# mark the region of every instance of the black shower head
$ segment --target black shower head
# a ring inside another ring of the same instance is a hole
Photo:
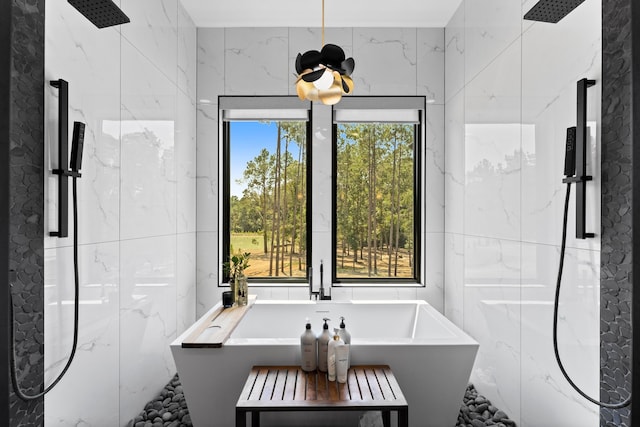
[[[583,0],[540,0],[524,15],[524,19],[528,20],[552,23],[556,23],[558,22],[582,3],[585,1]]]
[[[130,20],[112,0],[68,0],[68,2],[98,28],[103,28],[130,22]]]

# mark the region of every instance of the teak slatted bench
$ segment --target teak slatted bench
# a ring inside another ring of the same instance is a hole
[[[254,366],[251,370],[236,406],[236,427],[246,427],[247,413],[251,413],[252,427],[260,427],[260,412],[279,411],[358,411],[377,410],[382,411],[385,427],[390,426],[390,411],[397,411],[398,427],[408,427],[408,404],[390,368],[384,364],[373,366],[354,366],[349,369],[347,383],[329,382],[326,374],[318,371],[306,373],[297,366]]]

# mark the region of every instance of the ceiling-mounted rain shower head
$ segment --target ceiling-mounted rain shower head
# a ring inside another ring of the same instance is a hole
[[[131,21],[112,0],[68,0],[68,2],[98,28],[103,28],[128,23]]]
[[[524,19],[528,20],[552,23],[556,23],[559,21],[581,4],[585,0],[540,0],[524,15]]]

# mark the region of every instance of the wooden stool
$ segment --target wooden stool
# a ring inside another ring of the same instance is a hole
[[[408,404],[390,368],[385,365],[375,366],[352,366],[348,372],[347,383],[343,384],[328,381],[327,374],[319,371],[303,372],[299,366],[253,366],[236,405],[236,427],[246,427],[246,413],[252,413],[252,427],[260,427],[260,412],[277,411],[359,411],[378,410],[382,412],[385,427],[390,426],[390,411],[397,411],[398,427],[408,427]]]

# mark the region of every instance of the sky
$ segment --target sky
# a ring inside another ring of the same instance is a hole
[[[247,163],[255,158],[263,148],[267,149],[271,154],[275,154],[277,139],[277,127],[275,122],[249,122],[240,121],[236,122],[231,122],[231,151],[230,155],[231,173],[230,191],[232,196],[242,197],[243,190],[246,186],[242,181],[245,168]],[[297,144],[289,144],[289,151],[294,158],[297,159],[299,152]],[[281,149],[284,150],[284,144]]]

